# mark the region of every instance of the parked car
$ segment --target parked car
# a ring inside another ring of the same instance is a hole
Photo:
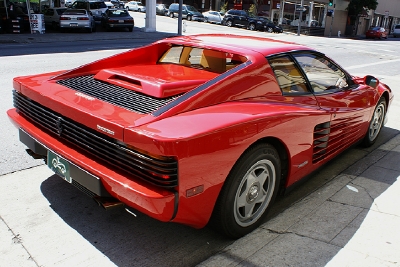
[[[91,33],[92,32],[96,30],[96,26],[94,18],[90,11],[89,11],[85,9],[66,9],[60,17],[60,31],[64,31],[68,29],[82,29],[86,30]]]
[[[193,20],[194,21],[198,21],[202,22],[204,21],[204,17],[202,13],[200,13],[197,9],[192,6],[183,4],[182,7],[182,18],[186,19],[189,21]],[[178,17],[179,13],[179,4],[175,3],[169,6],[169,15],[171,18]]]
[[[385,28],[381,27],[371,27],[366,33],[366,38],[377,38],[381,39],[383,38],[387,39],[388,37],[388,32]]]
[[[44,15],[44,20],[46,27],[52,27],[52,29],[59,29],[60,20],[60,16],[64,13],[63,12],[67,10],[68,9],[64,7],[59,7],[55,8],[49,8],[45,10]]]
[[[117,0],[111,0],[110,2],[113,4],[115,8],[124,8],[125,4],[123,1]]]
[[[100,0],[88,0],[90,1],[84,0],[76,0],[71,6],[71,8],[76,9],[85,9],[89,11],[90,11],[93,16],[94,20],[100,22],[102,17],[102,15],[108,8],[104,1]]]
[[[157,4],[156,7],[156,14],[159,15],[167,16],[168,14],[168,9],[165,4]]]
[[[249,16],[248,21],[248,29],[251,30],[255,30],[266,31],[271,33],[273,32],[277,33],[281,33],[283,32],[283,28],[277,25],[273,22],[271,21],[267,18],[263,17],[259,17]]]
[[[219,24],[221,24],[223,16],[220,12],[216,11],[211,11],[211,10],[202,13],[204,17],[204,22],[214,23]]]
[[[247,28],[249,23],[248,20],[249,16],[247,12],[243,10],[229,9],[225,14],[222,21],[222,25],[224,25],[230,27],[237,26],[241,27],[245,27]]]
[[[393,29],[393,35],[395,38],[400,37],[400,24],[398,24],[394,26]]]
[[[146,8],[145,7],[142,3],[134,1],[129,1],[131,2],[126,3],[124,7],[129,11],[146,12]]]
[[[261,224],[277,195],[357,143],[370,147],[378,139],[393,99],[392,89],[371,75],[363,77],[353,76],[324,54],[302,45],[259,37],[222,34],[201,34],[168,38],[69,70],[14,78],[13,108],[7,111],[8,117],[18,129],[20,139],[28,148],[28,153],[36,158],[43,158],[50,169],[71,184],[91,195],[104,207],[123,205],[164,222],[176,222],[199,228],[209,224],[229,237],[238,238],[254,230]]]
[[[101,23],[103,28],[104,28],[108,31],[112,29],[115,29],[126,28],[131,32],[133,31],[134,25],[134,21],[133,17],[131,17],[127,10],[123,9],[108,9],[103,15]]]

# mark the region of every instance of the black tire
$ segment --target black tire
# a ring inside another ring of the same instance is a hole
[[[273,32],[273,28],[271,27],[267,27],[267,32],[272,33]]]
[[[225,24],[227,27],[232,27],[233,26],[233,22],[231,20],[227,20]]]
[[[169,14],[170,18],[174,18],[174,13],[172,12]]]
[[[256,25],[254,23],[250,23],[249,26],[249,30],[253,31],[256,30]]]
[[[141,9],[140,8],[136,11],[141,12]]]
[[[234,166],[226,180],[218,198],[210,223],[219,232],[231,238],[239,238],[249,233],[255,229],[261,224],[277,195],[281,176],[281,164],[278,152],[271,144],[260,144],[254,146],[244,153]]]
[[[381,96],[381,98],[378,102],[374,110],[371,120],[369,124],[368,130],[362,142],[362,146],[368,147],[374,144],[383,126],[386,114],[386,107],[387,107],[385,98]]]
[[[187,20],[190,21],[192,20],[192,16],[187,16]]]
[[[205,17],[204,20],[205,23],[208,23],[209,22],[207,17]]]
[[[129,11],[130,11],[128,6],[126,6],[126,10]]]
[[[133,27],[129,27],[128,30],[131,32],[133,32]]]

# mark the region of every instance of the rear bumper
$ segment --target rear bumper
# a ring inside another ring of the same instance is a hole
[[[177,192],[172,192],[143,182],[139,179],[134,179],[131,177],[126,177],[106,166],[100,164],[86,155],[82,154],[58,140],[52,136],[38,129],[27,120],[18,114],[15,109],[10,109],[7,113],[9,117],[16,127],[20,129],[20,140],[34,152],[46,158],[48,150],[52,151],[70,163],[71,169],[71,177],[73,181],[78,183],[86,188],[98,196],[112,196],[127,205],[145,214],[158,220],[166,222],[171,221],[174,217],[178,208],[177,201]]]

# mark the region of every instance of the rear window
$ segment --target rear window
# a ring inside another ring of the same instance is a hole
[[[222,73],[243,63],[248,59],[240,55],[228,53],[221,51],[192,47],[184,46],[173,46],[162,56],[158,62],[158,64],[169,63],[180,65],[183,65],[187,67],[199,69],[216,73]]]
[[[107,5],[103,2],[90,2],[90,9],[98,9],[107,8]]]
[[[108,10],[108,12],[107,12],[110,17],[118,17],[127,16],[130,14],[125,10],[120,9],[122,10],[117,9],[119,10]]]
[[[58,14],[59,15],[63,14],[66,10],[67,9],[57,9],[56,11]]]
[[[396,24],[395,29],[400,29],[400,25],[397,25]]]
[[[85,15],[86,13],[86,11],[84,10],[68,10],[64,12],[63,15]]]

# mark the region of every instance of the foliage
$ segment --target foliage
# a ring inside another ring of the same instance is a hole
[[[227,12],[228,5],[228,1],[224,2],[221,6],[220,12],[223,14]]]
[[[352,16],[360,14],[362,12],[364,8],[369,9],[375,10],[377,8],[378,4],[377,0],[350,0],[349,4],[347,8],[349,15]]]
[[[257,14],[257,8],[256,4],[251,4],[249,9],[249,13],[254,15],[255,17]]]

